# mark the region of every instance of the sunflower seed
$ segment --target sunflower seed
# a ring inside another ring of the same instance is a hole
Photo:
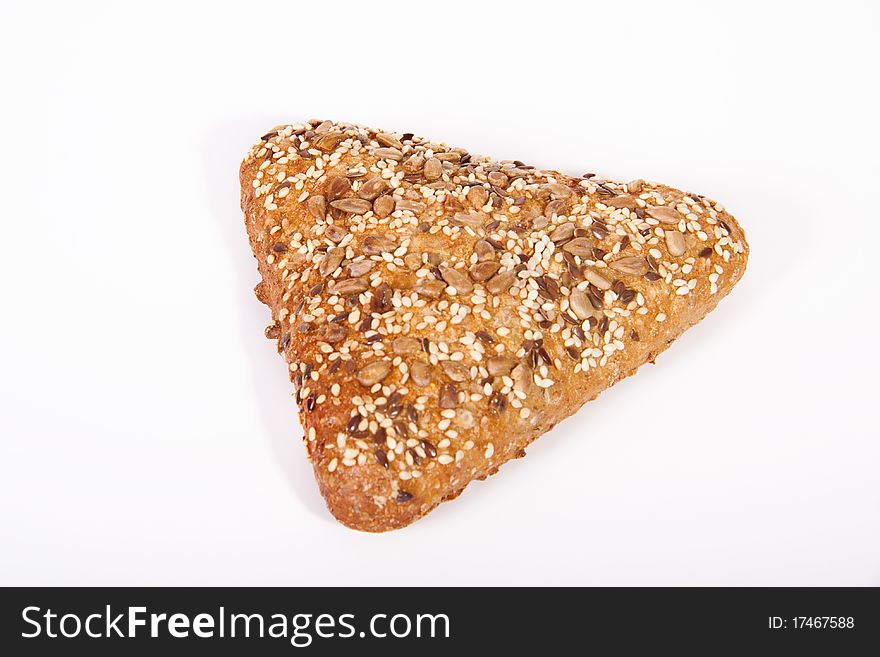
[[[471,278],[475,281],[481,282],[487,280],[496,274],[500,267],[500,263],[493,261],[485,261],[476,263],[470,267],[469,271]]]
[[[474,251],[477,256],[479,262],[485,262],[493,259],[495,255],[494,247],[486,240],[479,240],[474,247]]]
[[[439,269],[444,281],[450,286],[454,288],[458,294],[470,294],[474,288],[473,284],[467,276],[459,271],[447,266],[441,265]]]
[[[373,289],[373,296],[371,300],[370,309],[372,313],[381,314],[389,312],[393,307],[392,300],[393,296],[393,292],[389,284],[384,282],[377,287]]]
[[[619,195],[606,200],[603,200],[604,204],[616,208],[620,208],[635,209],[638,205],[634,197],[627,195]]]
[[[571,222],[566,222],[556,227],[550,234],[550,239],[555,243],[559,243],[564,242],[573,238],[575,229],[575,224]]]
[[[563,251],[569,252],[573,255],[588,259],[592,254],[592,250],[591,241],[585,237],[577,237],[565,243],[562,247]]]
[[[395,241],[387,236],[377,235],[372,235],[365,237],[362,246],[362,252],[367,255],[380,255],[386,252],[390,252],[396,249],[397,245]]]
[[[467,381],[470,377],[468,368],[460,362],[447,360],[441,363],[441,367],[446,375],[454,382],[462,382]]]
[[[513,284],[516,279],[516,272],[513,270],[509,270],[497,274],[487,282],[486,287],[489,292],[496,295],[506,292]]]
[[[420,202],[402,199],[396,201],[395,209],[398,211],[408,211],[416,215],[421,214],[427,208],[426,204]]]
[[[546,205],[543,213],[544,217],[550,219],[554,216],[563,216],[567,214],[567,206],[564,200],[553,200]]]
[[[343,326],[337,323],[330,323],[322,326],[318,336],[324,341],[332,344],[340,341],[346,337],[347,333],[347,329]]]
[[[451,196],[447,196],[444,201],[444,207],[452,212],[464,211],[465,207],[459,200]]]
[[[395,200],[389,195],[378,196],[373,203],[373,213],[379,218],[384,218],[390,215],[395,210]]]
[[[594,270],[589,268],[588,267],[584,273],[586,280],[601,290],[607,290],[611,288],[611,282]]]
[[[545,193],[549,193],[550,198],[554,200],[566,199],[571,197],[573,194],[572,190],[567,186],[559,184],[547,184],[542,187]]]
[[[351,262],[346,267],[347,274],[353,278],[364,276],[372,270],[375,264],[372,260],[361,260],[359,261]]]
[[[432,157],[425,162],[423,174],[426,179],[430,181],[439,179],[443,173],[443,168],[442,163],[439,159]]]
[[[319,274],[323,277],[327,277],[338,268],[345,256],[345,250],[340,248],[329,250],[319,265]]]
[[[402,150],[403,146],[400,140],[395,135],[388,133],[376,133],[376,141],[383,146]]]
[[[638,256],[628,256],[616,260],[609,263],[609,267],[616,272],[627,275],[636,276],[642,276],[648,272],[648,264],[644,257]]]
[[[422,263],[422,259],[420,253],[409,252],[404,257],[404,262],[407,268],[411,271],[417,270],[421,267]]]
[[[416,154],[406,160],[402,165],[405,172],[409,174],[417,173],[423,169],[425,162],[424,156],[420,154]]]
[[[485,216],[479,213],[471,212],[458,212],[453,217],[455,221],[467,226],[474,228],[482,228],[485,221]]]
[[[366,387],[370,387],[382,381],[391,372],[391,363],[387,361],[382,360],[375,361],[361,368],[357,375],[357,380]]]
[[[313,145],[317,148],[325,152],[329,152],[335,150],[339,143],[346,139],[346,135],[339,133],[325,133],[313,141]]]
[[[372,208],[372,204],[368,201],[364,199],[354,198],[346,198],[333,201],[330,203],[331,207],[342,211],[354,214],[364,214]]]
[[[569,300],[569,304],[572,311],[580,320],[584,320],[594,315],[594,309],[586,292],[576,287],[571,293]]]
[[[442,385],[439,391],[439,407],[442,409],[455,409],[458,404],[458,391],[455,385],[450,383]]]
[[[354,294],[359,294],[366,291],[369,287],[367,280],[363,278],[351,278],[335,282],[333,289],[334,293],[343,296]]]
[[[647,214],[651,217],[663,223],[673,225],[678,224],[682,217],[674,208],[667,206],[653,206],[647,208]]]
[[[320,195],[316,195],[309,198],[306,204],[307,212],[313,217],[317,219],[323,219],[326,213],[326,201],[324,196]]]
[[[409,337],[397,337],[392,343],[392,350],[395,354],[402,355],[407,355],[417,353],[421,351],[421,343],[417,338]]]
[[[377,141],[384,146],[388,146],[392,148],[396,148],[403,151],[403,146],[397,136],[387,132],[376,132],[376,141]]]
[[[472,186],[467,193],[467,200],[476,208],[482,208],[488,201],[488,193],[486,189],[481,186]]]
[[[409,371],[411,379],[416,385],[423,387],[429,385],[432,379],[430,366],[420,361],[416,361],[410,366]]]
[[[402,159],[402,151],[393,147],[387,147],[385,148],[377,148],[372,151],[373,155],[381,159],[386,159],[398,161]]]
[[[676,257],[682,256],[686,250],[684,235],[680,231],[673,229],[667,229],[665,232],[665,239],[668,251],[671,256]]]
[[[373,201],[388,188],[388,184],[380,177],[376,176],[369,179],[362,184],[359,188],[357,194],[361,198],[369,201]]]
[[[425,297],[437,300],[446,288],[446,284],[442,281],[434,279],[420,279],[414,288],[416,292]]]
[[[325,190],[325,196],[328,201],[332,202],[343,197],[343,196],[351,190],[351,184],[348,178],[340,176],[338,176],[329,180]]]
[[[514,359],[504,356],[497,356],[489,359],[487,363],[487,370],[489,374],[496,377],[506,375],[512,370],[516,363]]]
[[[330,224],[325,229],[323,235],[332,242],[338,244],[348,235],[348,231],[340,226],[334,224]]]
[[[493,171],[488,174],[488,179],[489,183],[495,186],[503,188],[507,186],[509,180],[507,175],[499,171]]]

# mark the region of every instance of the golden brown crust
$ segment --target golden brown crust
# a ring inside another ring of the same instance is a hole
[[[519,162],[496,162],[409,135],[395,135],[348,124],[318,122],[276,127],[253,147],[241,166],[242,203],[249,239],[263,279],[256,294],[272,311],[273,323],[267,330],[290,365],[309,457],[330,512],[343,524],[363,531],[385,531],[409,525],[441,502],[456,497],[470,481],[490,476],[544,432],[667,348],[672,341],[709,312],[743,275],[749,251],[741,226],[721,207],[706,198],[638,180],[626,184],[535,170]]]

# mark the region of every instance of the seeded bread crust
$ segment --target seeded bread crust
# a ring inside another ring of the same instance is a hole
[[[242,205],[250,242],[262,279],[255,292],[273,313],[266,336],[277,340],[295,386],[307,453],[329,510],[344,526],[377,533],[406,526],[460,493],[471,480],[487,478],[509,459],[525,455],[524,447],[616,382],[632,374],[713,309],[743,275],[749,253],[742,227],[718,204],[702,196],[639,180],[624,183],[538,170],[519,162],[497,162],[408,134],[388,133],[350,124],[314,121],[275,127],[252,148],[241,165]]]

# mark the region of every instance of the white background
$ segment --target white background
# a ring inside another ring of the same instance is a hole
[[[878,102],[878,3],[557,3],[529,3],[420,2],[165,4],[4,3],[0,18],[3,85],[0,179],[2,186],[0,393],[0,584],[608,584],[880,585],[880,504],[877,379]],[[238,164],[250,144],[276,123],[331,118],[424,135],[481,153],[579,173],[658,180],[719,199],[742,221],[753,249],[747,276],[718,309],[636,377],[614,387],[530,448],[529,455],[403,531],[371,536],[340,527],[326,511],[306,461],[284,365],[262,333],[269,314],[250,291],[258,279],[239,211]]]

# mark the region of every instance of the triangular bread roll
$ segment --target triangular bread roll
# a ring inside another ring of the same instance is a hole
[[[555,424],[662,352],[674,339],[712,310],[744,273],[749,250],[741,227],[720,205],[704,197],[640,180],[624,183],[538,170],[517,161],[495,161],[408,134],[390,133],[342,123],[315,121],[273,128],[249,152],[241,167],[242,204],[251,245],[262,276],[256,296],[271,309],[273,323],[266,330],[288,363],[309,458],[330,511],[342,524],[363,531],[386,531],[408,525],[444,501],[456,498],[470,481],[487,477]]]

